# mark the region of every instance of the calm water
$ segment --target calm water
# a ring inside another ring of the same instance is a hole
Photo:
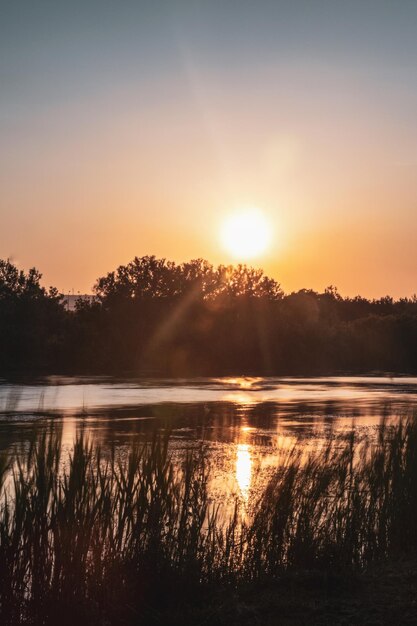
[[[0,450],[11,449],[28,441],[33,432],[55,424],[62,426],[64,445],[70,449],[77,432],[84,428],[92,439],[104,445],[112,443],[125,448],[135,437],[146,438],[156,429],[171,429],[174,453],[178,453],[197,442],[206,441],[214,468],[212,485],[213,493],[238,494],[246,499],[257,488],[256,481],[263,480],[279,463],[286,450],[296,444],[307,449],[319,445],[330,432],[340,433],[354,427],[360,432],[373,433],[384,415],[396,419],[399,415],[411,413],[417,408],[417,378],[359,377],[299,378],[222,378],[179,380],[148,380],[88,378],[63,378],[51,377],[29,383],[0,381]]]

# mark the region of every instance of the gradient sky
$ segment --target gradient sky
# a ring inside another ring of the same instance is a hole
[[[0,258],[9,257],[23,269],[35,265],[43,272],[45,282],[61,289],[90,292],[94,279],[137,255],[154,254],[179,261],[202,256],[215,263],[232,261],[218,241],[223,218],[242,207],[260,207],[271,221],[274,242],[270,250],[255,262],[280,281],[286,291],[306,287],[320,290],[332,283],[345,295],[411,295],[417,291],[417,1],[238,0],[176,1],[0,0]]]

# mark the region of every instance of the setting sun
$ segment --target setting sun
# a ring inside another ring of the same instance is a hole
[[[0,626],[66,626],[70,624],[174,626],[283,623],[287,626],[417,624],[417,122],[417,0],[302,0],[212,1],[0,1]]]
[[[261,211],[257,209],[249,209],[232,214],[224,221],[221,232],[221,239],[223,247],[236,259],[250,259],[258,256],[267,250],[271,239],[271,232],[270,225]]]

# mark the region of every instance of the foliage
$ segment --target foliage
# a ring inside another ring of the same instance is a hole
[[[179,264],[150,256],[137,258],[96,281],[93,299],[78,300],[75,312],[66,310],[56,290],[43,288],[40,283],[41,276],[34,268],[25,274],[7,261],[0,261],[0,371],[7,373],[14,371],[98,372],[171,375],[272,374],[309,374],[376,371],[417,372],[417,298],[394,300],[390,297],[368,300],[362,297],[343,298],[332,285],[322,293],[304,289],[285,295],[279,284],[259,270],[242,265],[214,267],[202,258]]]
[[[28,370],[41,367],[48,367],[58,359],[60,349],[63,345],[63,337],[65,326],[65,313],[62,303],[62,297],[55,288],[45,289],[40,283],[42,276],[34,267],[26,273],[18,269],[9,261],[0,260],[0,369],[11,371],[15,368],[24,368]]]

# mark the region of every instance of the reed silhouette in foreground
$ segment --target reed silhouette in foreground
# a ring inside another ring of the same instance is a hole
[[[325,447],[303,460],[295,447],[249,511],[245,511],[237,498],[234,513],[225,519],[218,504],[209,498],[209,459],[203,445],[185,453],[181,463],[171,458],[169,436],[155,436],[152,442],[133,445],[126,457],[113,450],[101,451],[80,435],[67,462],[62,452],[60,436],[54,431],[34,439],[29,448],[1,458],[0,569],[0,616],[2,624],[60,624],[73,623],[104,624],[173,623],[173,612],[180,610],[183,620],[191,607],[205,607],[220,589],[238,590],[285,580],[286,576],[312,571],[318,576],[343,576],[347,579],[374,562],[417,552],[417,424],[409,419],[391,427],[382,422],[377,439],[356,441],[353,430],[347,438],[330,438]]]

